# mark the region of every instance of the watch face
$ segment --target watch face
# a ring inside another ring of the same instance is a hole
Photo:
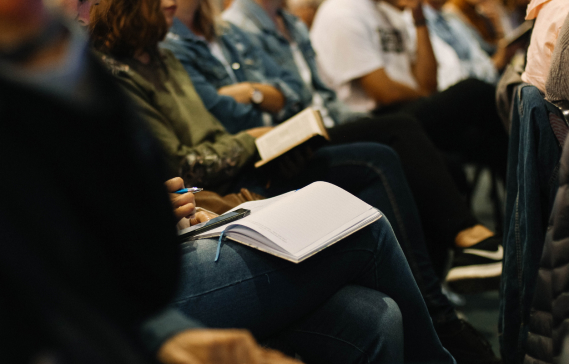
[[[251,99],[254,104],[259,104],[263,102],[264,98],[264,96],[262,92],[256,89],[255,89],[252,94]]]

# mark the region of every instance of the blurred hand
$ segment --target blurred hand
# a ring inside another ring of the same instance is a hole
[[[195,219],[195,212],[196,208],[194,195],[192,193],[178,194],[172,193],[185,187],[182,178],[176,177],[165,182],[165,185],[169,195],[172,205],[174,214],[179,222],[183,218]]]
[[[422,5],[422,0],[398,0],[398,7],[404,8],[408,8],[413,10]]]
[[[259,128],[255,128],[247,130],[246,131],[247,133],[255,138],[257,138],[272,130],[274,128],[272,127],[257,127]]]
[[[158,359],[165,364],[288,364],[302,364],[278,352],[261,348],[255,341],[250,333],[244,330],[222,330],[200,329],[184,331],[171,338],[163,344],[158,353]]]
[[[218,94],[232,97],[238,102],[244,104],[251,104],[251,99],[254,89],[250,82],[243,82],[222,87],[218,90]]]

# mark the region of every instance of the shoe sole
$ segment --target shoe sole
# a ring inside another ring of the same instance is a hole
[[[456,268],[450,271],[447,277],[447,282],[450,289],[457,293],[475,293],[498,290],[500,287],[502,267],[502,262],[490,264]]]
[[[449,282],[460,280],[471,279],[480,279],[496,277],[501,275],[502,271],[502,262],[481,265],[462,267],[452,268],[445,279]]]

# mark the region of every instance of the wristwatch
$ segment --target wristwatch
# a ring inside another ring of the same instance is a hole
[[[262,103],[264,99],[264,95],[261,91],[256,88],[253,88],[253,90],[251,94],[251,102],[256,105],[258,105]]]

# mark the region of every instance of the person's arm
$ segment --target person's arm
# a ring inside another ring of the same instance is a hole
[[[172,41],[167,41],[160,45],[171,50],[187,72],[196,90],[208,111],[212,114],[222,123],[229,133],[234,134],[247,129],[258,127],[263,125],[263,110],[250,103],[242,103],[237,101],[234,97],[220,93],[217,88],[210,83],[205,76],[194,67],[192,55],[181,45],[177,44]]]
[[[270,112],[273,113],[277,121],[282,121],[296,114],[311,103],[311,98],[302,100],[300,96],[305,86],[302,80],[276,62],[266,51],[263,46],[263,42],[258,38],[260,35],[243,31],[234,25],[230,24],[230,30],[238,35],[246,48],[251,54],[247,59],[254,60],[259,64],[254,66],[260,71],[263,71],[264,83],[252,83],[251,86],[256,88],[265,94],[265,101],[270,102],[271,108]],[[274,93],[276,91],[279,93],[282,103],[277,103],[276,95],[270,95],[268,101],[266,92]],[[250,93],[243,92],[242,96],[248,96]],[[225,92],[225,87],[220,90]],[[260,107],[264,107],[262,103]]]
[[[265,72],[266,82],[281,91],[284,98],[285,103],[277,115],[277,119],[281,121],[293,116],[310,104],[312,99],[306,97],[302,98],[301,95],[307,95],[311,96],[311,92],[303,92],[306,86],[302,80],[294,74],[277,63],[267,52],[258,38],[258,36],[251,33],[245,33],[241,31],[247,38],[253,48],[256,58],[260,61]]]
[[[257,153],[254,141],[256,137],[245,131],[231,136],[216,120],[208,134],[207,141],[195,146],[183,144],[177,136],[173,126],[152,104],[145,93],[133,81],[120,77],[118,82],[134,102],[137,114],[148,123],[154,135],[160,142],[168,158],[171,172],[178,176],[183,171],[182,176],[187,183],[199,186],[211,184],[218,184],[234,176],[244,166],[250,162]]]
[[[165,364],[235,364],[239,363],[256,364],[303,364],[297,360],[287,357],[279,352],[263,348],[257,344],[251,334],[247,330],[227,329],[223,330],[215,329],[197,329],[182,332],[169,339],[160,349],[157,356],[158,360]]]
[[[437,61],[431,44],[430,37],[425,17],[423,13],[422,1],[418,0],[403,0],[412,13],[416,31],[417,43],[416,61],[412,67],[413,74],[422,92],[428,94],[433,93],[437,91]]]
[[[229,96],[239,103],[244,104],[253,104],[252,97],[254,90],[256,89],[263,93],[263,100],[260,104],[256,105],[260,110],[275,114],[281,111],[285,103],[285,99],[282,93],[278,89],[271,85],[258,83],[243,82],[222,87],[217,90],[219,95]]]
[[[415,100],[416,99],[429,95],[429,93],[421,89],[415,89],[393,80],[388,76],[383,68],[374,71],[358,79],[358,81],[368,96],[372,98],[380,104],[384,106],[399,102]]]

